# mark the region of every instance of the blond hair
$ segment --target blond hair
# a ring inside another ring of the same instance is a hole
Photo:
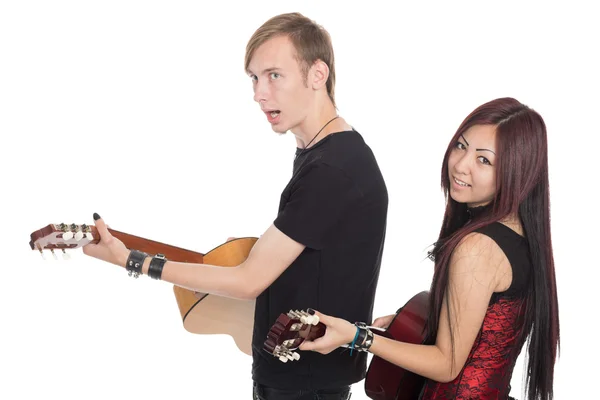
[[[330,99],[335,107],[334,93],[335,81],[334,54],[329,33],[321,26],[298,12],[281,14],[271,18],[258,28],[247,43],[245,59],[245,70],[248,71],[250,62],[256,50],[267,41],[277,36],[287,36],[291,41],[296,51],[298,62],[306,80],[310,67],[318,60],[322,61],[329,67],[329,75],[326,84],[327,91]]]

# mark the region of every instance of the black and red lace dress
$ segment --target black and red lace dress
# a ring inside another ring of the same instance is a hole
[[[480,331],[464,366],[457,378],[451,382],[443,383],[427,380],[420,399],[425,400],[458,399],[509,399],[510,383],[514,367],[523,345],[523,340],[520,339],[523,326],[522,316],[525,311],[525,294],[531,269],[529,250],[526,239],[501,223],[494,223],[476,231],[491,237],[504,252],[510,262],[512,270],[512,284],[506,291],[493,294]]]

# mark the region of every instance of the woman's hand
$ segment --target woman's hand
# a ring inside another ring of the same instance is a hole
[[[301,350],[308,350],[318,352],[322,354],[328,354],[340,346],[351,343],[356,335],[357,327],[353,324],[343,319],[328,316],[317,311],[316,310],[314,315],[317,315],[322,323],[326,326],[326,331],[324,336],[313,341],[304,341],[299,348]]]
[[[387,316],[376,318],[372,325],[372,326],[384,329],[387,329],[396,315],[397,314],[392,314]]]

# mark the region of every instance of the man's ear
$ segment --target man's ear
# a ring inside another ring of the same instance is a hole
[[[326,86],[327,81],[329,77],[329,68],[326,63],[321,60],[316,60],[311,67],[309,71],[308,78],[308,82],[309,86],[315,90],[318,90]]]

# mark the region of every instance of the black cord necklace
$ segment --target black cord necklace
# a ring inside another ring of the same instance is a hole
[[[337,114],[336,116],[328,121],[309,142],[302,150],[300,153],[295,156],[294,161],[301,155],[303,154],[303,153],[316,138],[323,130],[326,126],[327,126],[334,120],[340,117]]]

